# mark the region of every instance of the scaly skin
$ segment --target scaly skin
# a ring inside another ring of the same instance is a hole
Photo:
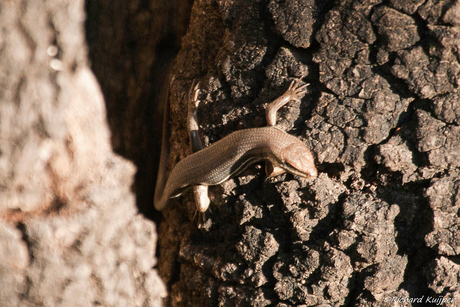
[[[305,95],[306,85],[299,86],[300,80],[292,82],[286,93],[271,103],[267,108],[267,121],[270,126],[236,131],[211,145],[196,152],[180,161],[172,170],[165,184],[164,182],[165,174],[160,174],[161,170],[166,170],[165,165],[160,165],[159,177],[163,178],[161,183],[158,179],[155,191],[154,205],[157,210],[165,209],[169,198],[180,196],[184,190],[192,186],[198,186],[195,191],[207,192],[201,186],[217,185],[236,175],[253,163],[264,160],[283,170],[302,177],[313,178],[317,176],[317,170],[315,166],[313,156],[308,148],[297,138],[275,127],[277,110],[291,100],[299,100]],[[201,194],[196,200],[203,199],[204,204],[197,203],[197,207],[200,212],[205,212],[209,205],[209,200]],[[189,112],[189,126],[197,127],[196,113],[192,108]],[[196,108],[198,105],[197,100],[198,84],[194,89],[191,102]],[[199,138],[197,133],[192,134]]]

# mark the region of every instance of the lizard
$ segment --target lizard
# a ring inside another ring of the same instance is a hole
[[[266,109],[267,126],[240,130],[234,132],[207,147],[203,146],[201,142],[196,111],[199,105],[199,83],[192,84],[188,99],[188,107],[187,128],[194,153],[179,161],[173,168],[166,179],[166,164],[169,151],[169,134],[167,126],[168,108],[166,106],[163,127],[162,149],[154,199],[154,207],[158,210],[163,210],[166,206],[169,199],[180,196],[186,189],[193,187],[198,212],[204,212],[208,209],[210,202],[207,192],[207,186],[220,184],[232,177],[237,175],[251,164],[266,160],[267,164],[273,166],[271,176],[277,175],[286,171],[295,175],[307,178],[315,178],[318,173],[314,161],[314,157],[308,148],[301,140],[287,133],[276,126],[277,110],[292,100],[301,100],[305,94],[308,84],[300,85],[300,78],[292,81],[286,92],[268,105]]]

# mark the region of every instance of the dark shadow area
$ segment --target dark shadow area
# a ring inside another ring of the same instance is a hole
[[[185,35],[189,23],[192,1],[156,1],[142,1],[136,8],[128,2],[86,1],[87,20],[85,24],[91,67],[98,80],[106,102],[108,124],[111,131],[111,141],[114,152],[133,162],[137,169],[132,189],[136,196],[136,203],[140,213],[158,223],[162,216],[153,207],[154,189],[161,146],[162,120],[162,93],[168,85],[168,73],[179,50],[181,38]]]
[[[428,202],[423,196],[430,183],[429,181],[417,181],[419,182],[407,183],[403,186],[398,187],[394,184],[388,187],[381,188],[379,197],[389,203],[397,204],[400,208],[400,212],[395,220],[395,227],[397,231],[396,242],[398,246],[398,254],[407,256],[409,260],[405,271],[404,278],[403,288],[408,291],[411,297],[418,297],[430,295],[425,276],[427,266],[432,259],[436,258],[436,253],[430,248],[426,246],[425,237],[434,229],[433,222],[434,219],[433,212]]]

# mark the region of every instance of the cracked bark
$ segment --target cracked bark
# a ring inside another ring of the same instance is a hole
[[[288,175],[267,179],[260,164],[252,167],[236,178],[211,189],[213,201],[203,229],[197,229],[191,194],[170,201],[159,229],[159,270],[169,292],[167,306],[285,306],[306,305],[387,306],[386,298],[402,300],[440,296],[450,300],[446,305],[455,307],[460,299],[458,255],[460,250],[459,224],[460,123],[459,114],[459,5],[454,1],[347,0],[337,1],[252,1],[196,0],[194,5],[190,25],[172,69],[176,77],[170,97],[172,130],[170,167],[190,153],[185,125],[186,110],[185,97],[194,78],[201,80],[203,101],[198,114],[206,142],[212,143],[238,129],[265,126],[264,111],[266,104],[284,92],[291,79],[303,75],[310,84],[308,96],[280,111],[280,127],[306,142],[315,155],[320,174],[316,180],[304,180]],[[83,2],[48,1],[46,7],[27,0],[20,4],[5,2],[0,11],[3,34],[0,62],[3,71],[0,111],[0,208],[2,217],[0,231],[1,276],[0,301],[8,306],[28,305],[107,306],[159,305],[165,293],[153,267],[155,236],[153,225],[137,214],[130,188],[134,166],[110,152],[101,94],[88,68],[83,30]],[[160,134],[152,124],[153,103],[168,80],[160,80],[185,28],[188,4],[164,1],[118,3],[88,0],[86,28],[92,66],[104,94],[114,149],[139,167],[134,186],[140,211],[153,217],[151,202],[155,172],[153,152]],[[179,14],[181,22],[171,22],[173,14]]]
[[[459,254],[459,198],[460,145],[458,84],[460,80],[458,4],[453,1],[324,1],[319,6],[318,1],[220,1],[202,0],[195,2],[189,27],[173,69],[176,73],[170,97],[172,128],[170,167],[190,153],[185,125],[186,105],[185,96],[194,77],[202,83],[202,102],[197,113],[206,142],[213,143],[235,130],[265,125],[264,106],[284,91],[292,79],[306,74],[305,81],[310,83],[309,92],[300,104],[291,103],[281,114],[280,127],[305,141],[316,157],[320,174],[316,180],[304,180],[288,175],[267,179],[260,165],[251,167],[241,175],[211,190],[213,203],[202,230],[196,227],[193,199],[190,194],[171,200],[159,230],[159,270],[170,291],[167,306],[314,306],[324,304],[334,306],[388,306],[394,298],[411,305],[410,299],[445,297],[448,306],[455,306],[460,299],[459,270],[456,259]]]

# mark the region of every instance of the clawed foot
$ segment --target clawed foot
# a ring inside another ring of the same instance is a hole
[[[300,100],[305,96],[307,87],[310,85],[308,84],[304,84],[300,85],[301,79],[302,78],[300,78],[291,82],[290,86],[289,87],[282,97],[285,96],[289,97],[288,101],[293,100],[299,101]]]
[[[198,229],[205,230],[209,230],[212,225],[212,221],[210,217],[211,212],[212,214],[210,207],[209,210],[205,212],[201,212],[198,210],[196,210],[192,220],[193,221],[197,220],[196,221],[196,222]]]
[[[299,101],[305,96],[307,87],[310,85],[308,84],[304,84],[300,85],[302,77],[293,81],[292,81],[290,85],[284,94],[274,101],[267,106],[266,112],[267,126],[276,126],[276,117],[278,109],[280,108],[292,100]]]
[[[187,125],[189,136],[190,141],[192,146],[192,151],[195,152],[201,150],[203,147],[199,133],[199,127],[197,115],[197,109],[201,101],[199,100],[200,90],[200,83],[194,80],[188,95],[188,110]]]
[[[198,107],[201,101],[198,99],[201,91],[200,90],[200,82],[195,79],[194,79],[191,87],[189,91],[188,98],[188,102],[189,112],[190,114],[190,111],[194,112]]]

